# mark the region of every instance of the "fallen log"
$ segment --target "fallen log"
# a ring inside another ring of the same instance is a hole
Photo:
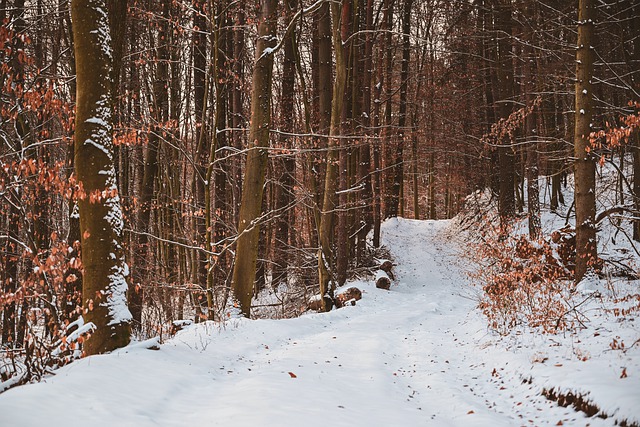
[[[356,287],[351,287],[339,293],[338,294],[335,299],[335,304],[338,309],[347,305],[355,305],[357,300],[360,300],[362,297],[362,292]]]
[[[382,270],[378,270],[376,274],[376,288],[382,289],[389,290],[391,285],[391,281],[389,277],[386,272]]]

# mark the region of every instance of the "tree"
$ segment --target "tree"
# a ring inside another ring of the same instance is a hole
[[[131,315],[127,307],[127,283],[128,269],[121,244],[123,224],[123,219],[117,187],[113,151],[113,115],[112,94],[114,81],[112,74],[114,55],[106,0],[72,0],[72,13],[77,75],[77,100],[75,124],[75,174],[82,191],[78,201],[79,206],[83,272],[83,310],[86,322],[92,322],[96,328],[85,344],[84,350],[87,355],[102,353],[124,346],[129,343]]]
[[[529,221],[528,220],[530,238],[533,240],[540,238],[541,228],[538,175],[538,148],[536,130],[537,125],[533,111],[534,109],[534,101],[533,96],[535,84],[535,80],[533,74],[533,66],[535,62],[532,46],[534,42],[533,35],[533,28],[535,24],[535,20],[532,6],[528,5],[525,9],[527,20],[525,24],[524,34],[527,44],[524,49],[525,53],[523,71],[525,98],[527,108],[531,109],[525,119],[525,138],[533,138],[533,141],[528,141],[526,170],[527,180],[527,192],[528,198],[527,203],[528,207]]]
[[[252,86],[251,111],[251,121],[249,135],[249,145],[239,218],[236,257],[233,273],[232,286],[235,297],[238,301],[243,314],[249,318],[255,278],[255,270],[258,252],[259,224],[268,154],[269,139],[271,126],[271,102],[273,63],[273,49],[275,45],[277,25],[277,0],[261,0],[261,13],[258,30]]]
[[[400,101],[398,115],[398,139],[394,156],[393,171],[390,184],[391,192],[387,208],[386,216],[389,217],[403,216],[403,208],[404,202],[403,198],[404,176],[404,155],[403,153],[407,131],[406,125],[407,121],[407,100],[410,54],[410,38],[412,7],[413,0],[405,0],[403,5],[402,22],[402,32],[403,36],[402,51],[402,59],[400,83]]]
[[[576,257],[575,282],[580,281],[596,260],[597,256],[595,214],[596,216],[595,197],[595,160],[590,141],[592,114],[592,86],[594,55],[594,32],[595,4],[594,0],[580,0],[578,11],[578,35],[576,61],[575,105],[574,161],[575,189],[576,228]]]
[[[320,247],[318,251],[318,265],[320,292],[323,311],[328,311],[331,307],[327,305],[328,300],[332,300],[335,284],[333,274],[333,261],[332,238],[334,227],[334,211],[336,204],[336,191],[338,184],[337,180],[339,156],[338,148],[340,144],[341,123],[344,99],[342,95],[345,89],[347,76],[346,69],[346,59],[344,55],[343,39],[341,34],[340,19],[342,10],[349,6],[344,3],[332,3],[330,7],[332,22],[332,38],[335,55],[335,78],[332,93],[331,116],[327,157],[327,165],[325,177],[323,206],[319,231]],[[338,244],[346,244],[345,241]],[[330,287],[330,282],[334,283]]]

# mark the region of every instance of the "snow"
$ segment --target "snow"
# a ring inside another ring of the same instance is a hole
[[[211,426],[515,426],[523,425],[614,426],[614,419],[589,418],[573,409],[561,407],[541,396],[542,388],[581,392],[615,418],[640,422],[640,350],[614,351],[606,346],[611,334],[619,333],[614,320],[603,318],[586,329],[583,335],[551,336],[520,330],[506,337],[491,333],[477,307],[476,291],[465,276],[469,261],[461,257],[470,250],[455,222],[393,219],[383,223],[382,236],[394,259],[396,281],[389,291],[376,289],[373,280],[347,283],[362,290],[364,296],[357,304],[327,313],[308,313],[297,319],[275,320],[232,319],[224,323],[187,324],[176,336],[158,347],[156,341],[136,343],[111,354],[85,358],[59,369],[43,382],[19,387],[0,394],[0,425],[106,426],[123,425],[150,426],[206,425]],[[628,378],[620,379],[621,367],[626,367]],[[598,340],[585,339],[599,332]],[[576,356],[590,354],[585,362]],[[602,314],[590,313],[595,320]]]
[[[259,61],[263,58],[273,54],[274,52],[274,48],[270,47],[266,47],[262,52],[262,53],[258,59],[257,61]],[[265,126],[267,125],[266,123]]]
[[[376,281],[382,278],[385,278],[390,280],[389,275],[388,277],[387,273],[382,270],[378,270],[376,273],[375,277],[375,281]]]

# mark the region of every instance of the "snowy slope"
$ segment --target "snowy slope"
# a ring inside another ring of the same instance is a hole
[[[364,293],[358,304],[325,314],[309,314],[297,319],[249,321],[235,318],[222,326],[212,323],[193,325],[155,351],[133,346],[110,355],[89,357],[62,368],[45,382],[19,387],[0,395],[0,426],[128,426],[329,426],[494,426],[543,425],[613,426],[613,419],[589,419],[570,408],[562,408],[540,396],[542,386],[574,387],[581,386],[598,392],[610,412],[630,420],[640,420],[640,351],[625,353],[628,378],[618,380],[618,366],[608,368],[616,375],[594,375],[607,370],[611,360],[597,359],[579,363],[563,359],[570,351],[563,342],[550,348],[548,338],[536,336],[506,339],[489,334],[461,268],[459,250],[466,250],[457,243],[448,221],[417,221],[397,219],[384,223],[383,238],[395,258],[397,282],[387,291],[376,289],[373,283],[354,282]],[[549,358],[545,363],[531,363],[541,351]]]

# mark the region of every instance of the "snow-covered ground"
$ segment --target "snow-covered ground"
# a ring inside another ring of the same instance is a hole
[[[585,336],[616,336],[615,323],[599,322],[581,335],[547,336],[529,332],[501,338],[487,330],[486,321],[476,307],[475,291],[466,280],[463,252],[467,250],[449,221],[417,221],[398,219],[385,222],[382,237],[396,260],[395,281],[390,291],[376,289],[373,282],[352,282],[364,292],[359,304],[324,314],[309,314],[289,320],[255,320],[233,319],[222,325],[211,323],[190,326],[155,351],[134,345],[113,354],[82,359],[63,368],[41,383],[18,387],[0,395],[0,426],[186,426],[543,426],[548,425],[613,426],[616,419],[640,423],[640,343],[625,352],[608,348],[603,340],[584,341]],[[540,395],[544,388],[580,392],[609,415],[610,419],[589,418],[571,408],[564,408]],[[627,378],[619,378],[625,367]]]

